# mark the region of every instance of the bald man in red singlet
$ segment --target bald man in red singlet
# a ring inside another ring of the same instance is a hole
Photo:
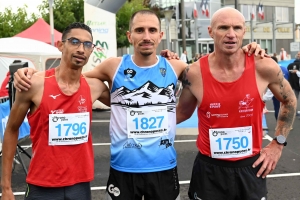
[[[294,120],[296,105],[296,99],[291,87],[284,77],[280,68],[273,60],[268,58],[264,59],[252,56],[246,56],[241,47],[245,30],[245,19],[239,11],[229,7],[218,10],[212,17],[211,24],[208,28],[210,36],[214,39],[215,51],[192,64],[186,71],[183,83],[184,87],[177,108],[177,123],[184,121],[191,116],[197,106],[199,120],[197,144],[199,152],[195,160],[189,191],[190,199],[215,200],[252,199],[263,200],[267,199],[266,177],[275,167],[281,155],[283,147],[287,144],[286,139]],[[281,103],[274,140],[262,149],[262,113],[264,105],[262,96],[267,86]]]

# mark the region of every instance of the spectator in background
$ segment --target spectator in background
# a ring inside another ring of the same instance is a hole
[[[273,58],[278,64],[278,60],[277,55],[276,53],[273,53]]]
[[[201,56],[197,53],[196,53],[192,60],[194,61],[192,62],[196,62],[200,57]]]
[[[187,55],[187,51],[185,50],[184,50],[180,58],[180,60],[181,60],[186,63],[190,63],[189,62]]]
[[[278,101],[269,88],[268,90],[267,88],[267,92],[263,95],[263,100],[264,102],[268,100],[271,100],[272,99],[274,107],[275,116],[276,122],[277,120],[280,107],[280,101]],[[280,67],[282,71],[284,77],[287,81],[289,78],[289,73],[286,67],[284,67],[280,65]],[[273,56],[271,58],[276,62],[278,63],[278,61],[277,57]]]
[[[300,51],[299,51],[296,56],[296,58],[293,63],[290,63],[287,68],[289,72],[289,79],[288,79],[294,92],[296,96],[298,102],[299,97],[300,87],[299,78],[297,74],[298,73],[300,72]],[[296,116],[300,116],[300,115],[297,111],[296,114]]]
[[[280,59],[282,60],[286,60],[287,56],[287,52],[283,49],[285,48],[281,48],[280,55]]]
[[[265,48],[265,53],[268,54],[270,54],[268,52],[268,48]]]

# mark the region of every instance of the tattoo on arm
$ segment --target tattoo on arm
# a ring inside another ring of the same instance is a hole
[[[290,95],[295,95],[289,91],[287,91],[285,86],[283,74],[281,70],[277,73],[277,76],[279,80],[279,87],[281,96],[284,100],[286,102],[282,102],[281,105],[280,111],[278,117],[279,124],[281,124],[282,125],[277,128],[281,129],[281,134],[287,136],[291,127],[292,127],[296,110],[296,106],[294,105],[297,103],[289,100],[293,97]]]
[[[188,64],[187,66],[183,73],[182,82],[183,87],[190,86],[191,84],[187,78],[186,74],[188,73],[190,67]]]
[[[282,71],[280,70],[277,74],[278,79],[279,81],[279,85],[280,93],[283,99],[286,100],[288,98],[288,94],[284,91],[285,87],[284,89],[284,82],[283,84],[284,77]]]

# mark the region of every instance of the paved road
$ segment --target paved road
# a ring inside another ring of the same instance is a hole
[[[287,139],[288,145],[284,148],[282,156],[275,170],[267,179],[269,193],[267,198],[270,200],[300,200],[300,127],[300,120],[296,118],[293,129]],[[108,176],[110,152],[109,149],[109,142],[110,142],[108,129],[109,123],[109,118],[110,112],[94,112],[93,117],[92,130],[95,155],[95,180],[91,183],[92,189],[92,195],[94,200],[101,200],[106,190],[104,190]],[[180,128],[178,131],[175,143],[178,156],[178,168],[179,178],[181,185],[181,200],[188,200],[187,193],[193,162],[197,152],[195,144],[196,134],[196,129],[184,128]],[[16,194],[16,200],[20,200],[24,198],[25,184],[25,174],[21,165],[17,164],[13,173],[12,179],[13,185],[12,184],[13,190]],[[268,133],[269,137],[264,138],[263,143],[264,146],[268,144],[270,139],[274,136],[275,124],[274,113],[271,112],[266,114],[266,118],[269,130]],[[22,155],[22,157],[28,167],[29,160],[26,156]],[[25,148],[30,142],[26,140],[21,143]],[[266,106],[271,110],[273,105],[269,101]],[[31,147],[26,150],[31,153]]]

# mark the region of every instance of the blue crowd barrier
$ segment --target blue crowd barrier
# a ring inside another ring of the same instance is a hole
[[[10,105],[9,101],[7,101],[3,103],[0,103],[0,117],[1,121],[0,126],[0,133],[1,141],[3,141],[4,132],[5,130],[8,119],[10,112]],[[27,118],[25,118],[25,119],[21,126],[20,125],[19,134],[18,140],[20,140],[28,136],[29,136],[30,132],[30,126],[29,126]]]

